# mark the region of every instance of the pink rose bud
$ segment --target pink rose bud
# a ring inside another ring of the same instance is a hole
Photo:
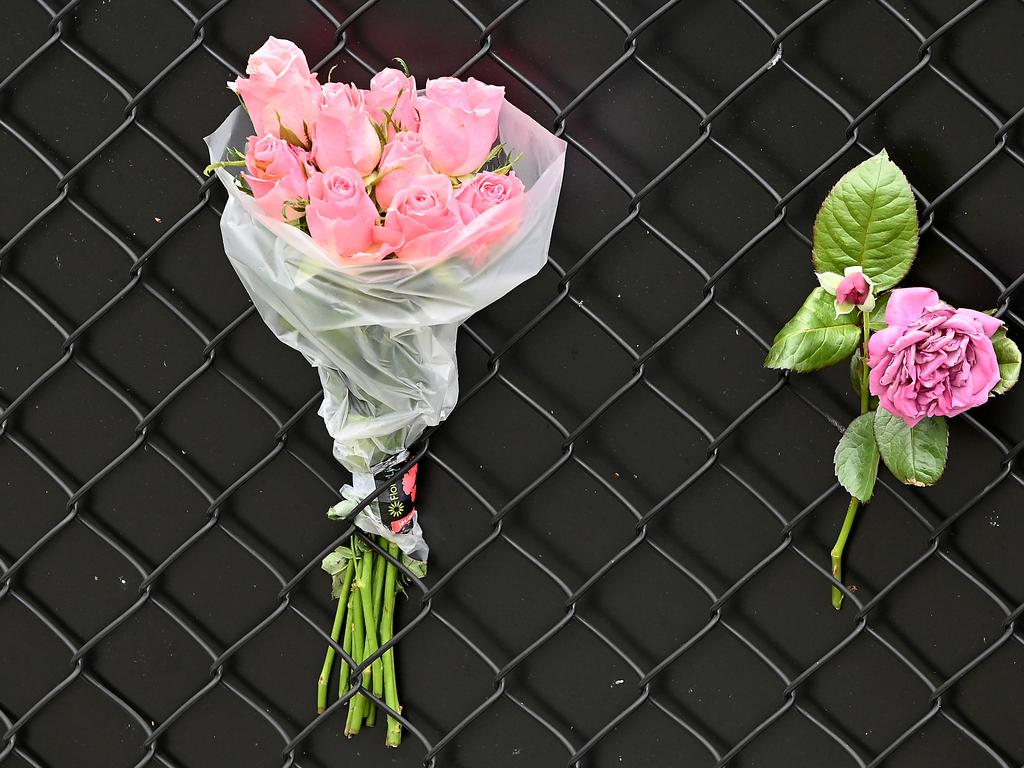
[[[412,259],[442,255],[444,248],[458,236],[464,227],[449,179],[440,174],[415,178],[396,194],[386,214],[385,228],[401,238],[403,245],[398,251],[398,257]]]
[[[868,313],[873,311],[876,301],[873,291],[874,285],[872,279],[865,275],[861,266],[851,266],[844,269],[844,275],[830,272],[816,273],[817,278],[822,288],[835,297],[834,302],[837,317],[859,308],[861,312]]]
[[[394,68],[387,68],[379,72],[370,80],[370,91],[364,91],[365,103],[372,119],[383,127],[387,122],[384,110],[392,111],[392,122],[398,124],[401,130],[415,132],[419,127],[419,119],[416,112],[415,102],[416,96],[416,84],[415,79]],[[388,127],[388,138],[392,140],[397,131],[393,125]]]
[[[836,301],[842,304],[850,304],[858,307],[864,304],[871,294],[871,288],[863,272],[854,272],[845,276],[836,289]]]
[[[330,253],[338,257],[348,257],[367,254],[381,258],[394,250],[392,244],[398,240],[390,237],[390,233],[379,232],[382,228],[376,226],[378,215],[376,208],[366,192],[362,176],[354,168],[335,168],[324,173],[314,173],[309,180],[309,203],[306,209],[307,223],[312,239]]]
[[[321,170],[338,167],[354,168],[362,175],[367,175],[375,168],[381,156],[381,144],[370,118],[362,92],[352,84],[328,83],[323,86],[316,140],[313,149],[314,158]]]
[[[433,175],[434,171],[426,159],[421,138],[417,133],[403,131],[396,134],[384,149],[380,165],[381,178],[375,188],[375,195],[378,203],[382,209],[387,209],[398,191],[408,185],[412,179],[420,176]]]
[[[227,86],[239,95],[245,104],[257,135],[268,133],[280,137],[279,122],[294,133],[301,140],[308,138],[307,133],[312,133],[316,122],[320,92],[320,87],[315,75],[310,73],[304,53],[292,42],[269,37],[266,43],[249,57],[246,71],[249,78],[239,77]]]
[[[470,182],[461,186],[456,195],[463,219],[467,223],[493,207],[521,196],[525,192],[523,182],[512,172],[506,175],[489,172],[484,172],[479,174]]]
[[[934,290],[925,287],[892,290],[886,310],[887,328],[872,335],[869,342],[870,392],[879,398],[881,407],[900,417],[912,427],[925,417],[956,415],[987,401],[989,393],[1001,379],[996,355],[990,337],[1003,325],[1002,321],[971,309],[955,309],[942,302]]]
[[[249,138],[246,154],[247,173],[242,174],[249,185],[256,202],[267,215],[277,220],[293,220],[301,217],[302,213],[295,203],[307,197],[307,178],[311,170],[306,152],[291,145],[268,132],[260,138],[254,136]]]
[[[461,176],[477,170],[487,157],[497,137],[499,115],[504,99],[504,88],[485,84],[472,78],[465,82],[449,77],[427,81],[425,94],[415,100],[420,116],[420,133],[423,139],[426,157],[436,171],[453,176]]]

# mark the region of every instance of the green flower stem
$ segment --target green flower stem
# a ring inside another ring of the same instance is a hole
[[[364,652],[364,660],[375,654],[379,647],[377,628],[374,618],[373,594],[372,590],[373,580],[373,566],[376,556],[374,550],[368,550],[362,561],[360,580],[363,593],[360,601],[363,614],[363,621],[365,629]],[[378,697],[383,696],[383,666],[382,661],[379,656],[372,663],[372,674],[370,679],[373,694]]]
[[[870,318],[868,313],[862,313],[862,319],[863,337],[861,374],[862,378],[861,383],[861,414],[866,414],[869,409],[870,396],[869,387],[869,376],[870,370],[868,366],[868,352],[870,333]]]
[[[849,505],[841,529],[831,553],[832,574],[837,581],[842,581],[842,556],[860,504],[859,500],[851,496]],[[870,405],[868,351],[870,335],[870,319],[868,313],[861,313],[861,323],[863,331],[862,338],[861,393],[861,415],[868,413]],[[831,601],[835,610],[840,611],[844,595],[838,587],[831,586]]]
[[[345,625],[342,647],[346,654],[352,655],[353,639],[353,623],[352,619],[353,607],[352,597],[350,593],[348,600],[348,613]],[[343,694],[348,689],[350,672],[351,668],[348,663],[342,660],[341,665],[339,688],[339,696]]]
[[[832,575],[841,582],[842,574],[842,555],[860,503],[856,498],[852,497],[839,534],[831,553]],[[833,607],[838,611],[841,607],[844,595],[838,587],[832,586],[831,598]]]
[[[373,626],[377,628],[378,639],[381,634],[380,623],[382,610],[385,575],[387,560],[375,551],[370,551],[373,561],[372,574],[371,597],[373,612]],[[380,665],[375,667],[373,675],[373,693],[380,698],[383,694],[383,660]],[[366,720],[367,726],[374,726],[377,718],[378,707],[371,702]],[[388,543],[384,537],[378,537],[378,544],[386,550]]]
[[[341,592],[338,598],[338,605],[330,636],[336,643],[341,633],[351,586],[354,575],[354,563],[350,560],[347,565]],[[321,713],[326,709],[327,687],[336,652],[333,645],[329,645],[326,654],[321,674],[318,681],[317,696],[317,712]]]
[[[352,658],[358,665],[365,659],[365,637],[364,614],[362,608],[362,598],[363,594],[362,579],[360,574],[353,585],[351,610],[353,629]],[[362,693],[358,693],[349,700],[349,708],[345,731],[345,735],[350,737],[358,733],[361,728],[365,708],[366,698]],[[371,671],[369,667],[362,672],[362,684],[365,688],[369,682]]]
[[[374,622],[375,626],[380,626],[383,600],[383,592],[387,562],[386,558],[375,552],[374,557],[373,582],[372,591],[373,596]],[[386,551],[388,550],[388,542],[383,536],[379,536],[377,544]]]
[[[381,644],[385,644],[393,638],[395,602],[398,586],[398,569],[392,562],[387,561],[385,580],[383,591],[383,604],[381,616]],[[384,679],[384,699],[389,708],[399,713],[402,711],[398,698],[394,656],[394,648],[388,648],[383,657]],[[402,730],[401,723],[389,714],[387,718],[386,747],[398,747],[401,742]],[[399,554],[398,545],[387,541],[387,550],[390,555],[397,558]]]

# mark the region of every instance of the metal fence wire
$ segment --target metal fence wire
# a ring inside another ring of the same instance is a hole
[[[772,334],[811,286],[808,233],[818,203],[841,172],[886,145],[916,186],[923,234],[916,275],[967,306],[997,306],[1011,333],[1024,338],[1015,296],[1024,278],[1014,238],[1020,224],[1023,6],[1010,0],[938,3],[597,0],[371,0],[361,5],[335,0],[9,0],[0,11],[0,160],[6,170],[0,265],[0,766],[232,766],[438,765],[983,766],[1024,765],[1024,654],[1020,451],[1024,429],[1016,394],[956,421],[944,483],[921,491],[883,480],[848,553],[849,595],[842,613],[830,610],[827,553],[846,504],[830,472],[833,446],[854,405],[841,370],[821,378],[778,376],[759,368]],[[427,579],[410,578],[396,639],[406,744],[387,753],[372,730],[346,742],[340,701],[317,717],[313,693],[332,611],[320,558],[359,532],[323,517],[343,480],[318,417],[317,377],[266,332],[225,263],[216,226],[224,197],[202,174],[202,140],[233,104],[223,86],[268,33],[296,40],[321,72],[359,82],[400,54],[420,75],[471,74],[494,83],[570,144],[561,211],[547,270],[460,331],[461,401],[452,418],[419,444],[424,525],[434,549]]]

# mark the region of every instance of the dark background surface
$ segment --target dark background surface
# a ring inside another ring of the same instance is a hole
[[[1019,127],[1009,121],[1024,105],[1024,5],[1010,0],[886,2],[797,1],[498,0],[318,0],[85,0],[69,3],[4,0],[0,15],[0,574],[0,763],[5,768],[359,766],[515,766],[960,767],[1024,764],[1024,645],[1015,623],[1024,597],[1024,491],[1014,461],[1024,435],[1024,399],[1016,392],[954,422],[947,475],[936,489],[910,490],[887,479],[856,526],[846,578],[858,590],[840,614],[828,605],[827,556],[846,505],[830,467],[839,427],[856,409],[843,369],[786,381],[760,367],[767,342],[813,285],[807,238],[820,199],[843,171],[884,145],[916,186],[925,233],[910,282],[929,282],[954,304],[998,308],[1021,341],[1019,278],[1024,176]],[[339,711],[314,723],[314,690],[332,610],[319,554],[344,532],[323,515],[344,479],[319,416],[316,374],[263,327],[223,255],[217,221],[223,193],[202,181],[206,136],[236,103],[223,84],[270,33],[296,41],[323,73],[362,84],[393,55],[403,55],[420,78],[458,72],[506,86],[509,98],[570,141],[567,170],[548,270],[469,322],[459,347],[464,402],[430,440],[419,483],[432,571],[400,607],[399,682],[406,715],[420,732],[386,753],[381,726],[346,742]]]

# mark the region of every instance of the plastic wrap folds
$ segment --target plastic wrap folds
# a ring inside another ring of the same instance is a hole
[[[458,398],[456,335],[458,325],[535,274],[545,264],[563,171],[566,144],[506,101],[500,113],[499,138],[510,154],[523,153],[514,170],[527,188],[517,228],[496,241],[481,236],[488,217],[480,216],[441,252],[416,260],[336,260],[297,227],[266,217],[223,167],[216,171],[229,196],[220,222],[226,254],[266,324],[280,340],[299,351],[318,370],[325,394],[320,413],[334,442],[333,456],[353,474],[353,484],[342,489],[341,515],[369,494],[387,461],[403,453],[425,430],[447,418]],[[356,517],[357,525],[395,541],[407,555],[425,561],[427,550],[415,518],[403,533],[395,533],[383,523],[375,502]],[[229,147],[243,149],[253,128],[245,111],[238,107],[207,140],[212,163],[223,160]]]

